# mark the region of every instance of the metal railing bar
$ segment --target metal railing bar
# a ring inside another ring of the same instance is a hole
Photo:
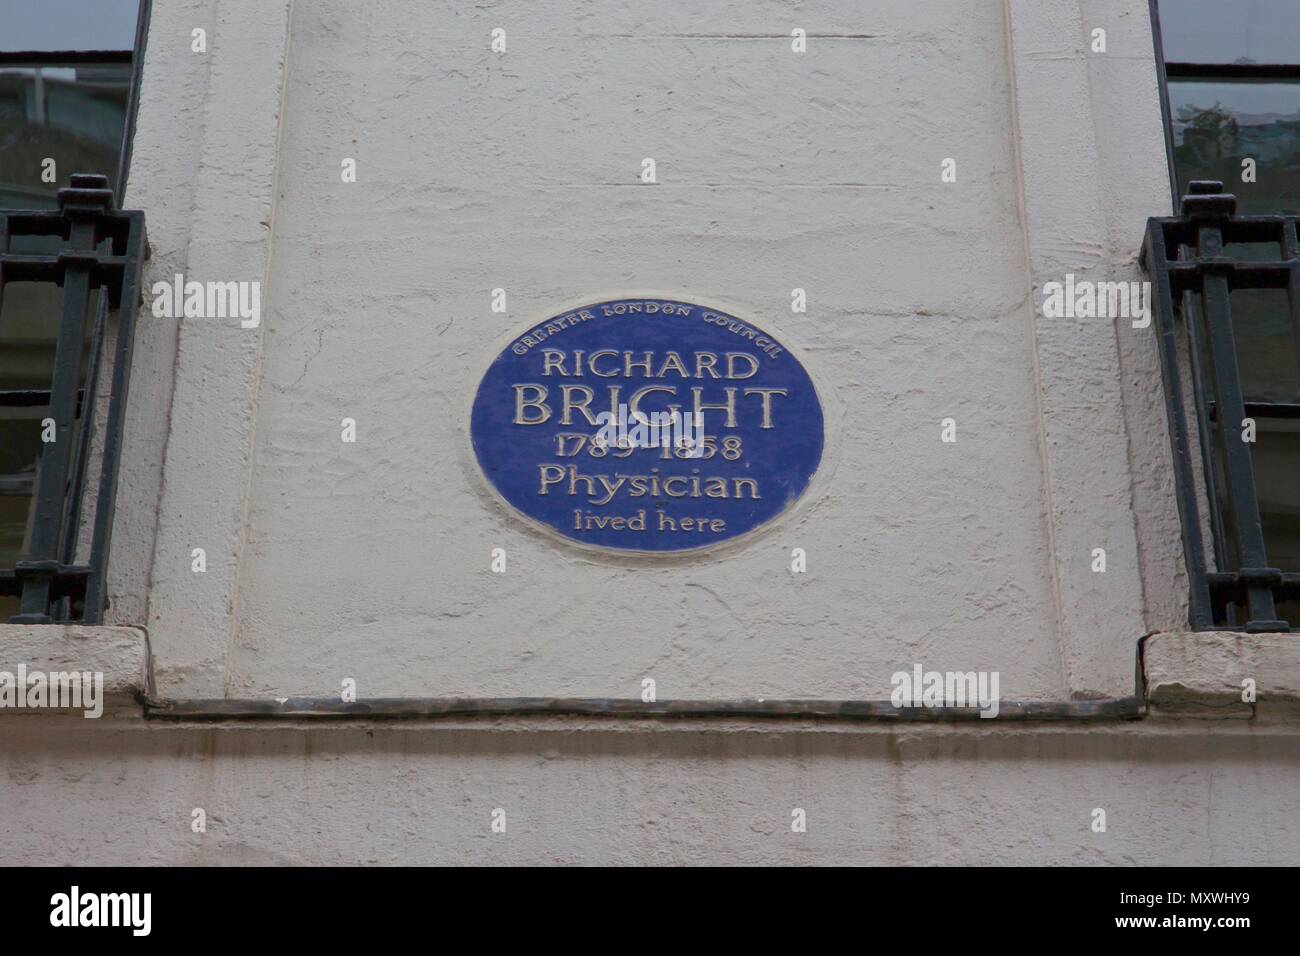
[[[1141,259],[1154,280],[1154,301],[1167,419],[1169,423],[1173,465],[1175,472],[1175,499],[1183,530],[1184,558],[1191,582],[1189,601],[1189,622],[1194,628],[1213,625],[1211,597],[1205,581],[1205,558],[1198,507],[1195,498],[1190,442],[1186,416],[1182,401],[1182,387],[1179,369],[1172,289],[1168,271],[1164,267],[1168,261],[1165,230],[1153,224],[1148,230]]]
[[[1211,541],[1215,567],[1226,567],[1225,544],[1227,539],[1219,496],[1212,424],[1212,403],[1208,398],[1212,391],[1205,386],[1206,365],[1200,344],[1206,339],[1196,292],[1185,291],[1182,296],[1189,362],[1203,480],[1206,488],[1206,503],[1211,525]],[[1235,612],[1230,606],[1226,611],[1228,623],[1235,623]]]
[[[20,597],[19,611],[12,623],[100,622],[106,601],[105,576],[110,547],[137,308],[141,298],[140,274],[148,248],[142,213],[117,211],[106,176],[75,174],[69,188],[59,190],[59,211],[37,213],[0,211],[0,285],[34,276],[63,287],[61,319],[54,341],[54,368],[49,389],[0,389],[0,407],[46,408],[54,423],[55,441],[44,444],[33,478],[17,475],[32,498],[32,529],[26,552],[12,569],[0,569],[0,594]],[[36,256],[8,252],[10,242],[15,235],[61,236],[65,244],[57,254]],[[98,480],[87,564],[75,564],[86,518],[84,514],[91,480]],[[111,377],[104,397],[107,407],[97,417],[95,400],[107,373]],[[116,315],[117,336],[108,347],[108,323]],[[103,368],[106,350],[114,353],[111,372]],[[102,419],[104,434],[97,437],[97,421]],[[90,474],[97,458],[97,478]],[[103,290],[94,300],[92,290]]]
[[[1165,74],[1168,79],[1192,79],[1211,78],[1225,80],[1251,80],[1274,79],[1281,80],[1300,79],[1300,64],[1284,63],[1261,64],[1178,62],[1165,62]]]
[[[1300,599],[1300,575],[1270,566],[1248,433],[1238,438],[1238,421],[1300,419],[1300,402],[1248,400],[1241,379],[1233,326],[1232,291],[1245,288],[1287,288],[1290,320],[1300,352],[1300,314],[1297,310],[1300,262],[1294,216],[1236,216],[1236,198],[1224,192],[1222,182],[1195,181],[1181,201],[1181,216],[1150,219],[1140,262],[1152,278],[1166,406],[1175,465],[1175,483],[1190,584],[1189,619],[1195,629],[1243,629],[1251,632],[1290,631],[1293,625],[1277,616],[1277,602]],[[1232,245],[1245,242],[1272,243],[1277,249],[1279,259],[1262,263],[1241,259]],[[1203,474],[1196,480],[1190,465],[1188,402],[1195,408]],[[1203,550],[1198,504],[1204,493],[1214,540],[1212,555]],[[1187,336],[1187,354],[1183,357],[1178,349],[1176,296],[1182,299],[1181,311]],[[1190,368],[1190,394],[1182,392],[1180,366],[1184,360]],[[1246,621],[1238,628],[1237,607],[1245,608]],[[1215,567],[1207,570],[1205,560],[1212,557]]]
[[[1248,401],[1244,405],[1247,416],[1254,418],[1291,419],[1300,418],[1300,404],[1296,403]],[[1210,419],[1217,422],[1217,407],[1212,400],[1209,404]]]
[[[1244,441],[1234,440],[1237,423],[1246,418],[1232,320],[1229,285],[1227,277],[1211,269],[1204,276],[1200,303],[1207,329],[1216,403],[1224,420],[1220,428],[1226,494],[1231,503],[1238,559],[1242,568],[1264,569],[1268,567],[1250,449]],[[1286,623],[1277,620],[1272,590],[1262,583],[1249,587],[1247,593],[1249,616],[1246,630],[1288,630]],[[1216,221],[1201,222],[1198,253],[1208,252],[1210,259],[1221,252],[1221,233]]]
[[[105,422],[99,486],[94,521],[90,560],[92,572],[87,581],[83,619],[90,623],[99,623],[107,600],[107,571],[116,506],[116,492],[134,347],[136,306],[141,299],[141,268],[148,253],[143,214],[130,212],[130,226],[126,243],[127,258],[135,264],[135,268],[124,273],[118,296],[118,327],[116,332],[109,405]]]
[[[48,415],[54,420],[55,440],[44,444],[39,462],[30,545],[27,560],[19,563],[18,570],[26,572],[19,614],[10,620],[15,623],[51,623],[51,578],[56,570],[65,509],[72,429],[75,418],[80,359],[91,290],[89,268],[95,254],[95,225],[93,217],[78,214],[73,218],[69,248],[85,258],[65,259],[63,282],[63,311],[56,340],[55,363]]]

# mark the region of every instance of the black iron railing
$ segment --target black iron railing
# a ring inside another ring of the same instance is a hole
[[[1236,217],[1236,197],[1224,193],[1222,182],[1192,182],[1181,204],[1181,217],[1150,219],[1140,261],[1153,281],[1152,306],[1157,327],[1186,563],[1190,579],[1190,624],[1197,629],[1233,629],[1257,632],[1290,630],[1278,611],[1279,602],[1300,600],[1300,573],[1285,573],[1270,563],[1262,524],[1251,445],[1236,430],[1248,420],[1300,418],[1300,404],[1248,400],[1242,385],[1230,295],[1238,289],[1286,289],[1290,324],[1300,356],[1300,263],[1296,218],[1280,216]],[[1278,252],[1261,260],[1243,259],[1241,244],[1273,244]],[[1295,500],[1300,506],[1300,476],[1295,475]]]
[[[20,598],[19,614],[9,618],[11,623],[100,622],[105,604],[105,587],[137,308],[141,295],[141,269],[148,250],[143,212],[117,210],[106,176],[73,175],[70,188],[59,189],[57,211],[0,210],[0,307],[6,284],[17,282],[52,283],[62,288],[62,310],[57,329],[51,382],[47,389],[0,390],[0,407],[45,407],[53,441],[43,441],[36,470],[26,491],[33,498],[27,547],[12,568],[0,568],[0,596]],[[59,250],[42,254],[14,252],[12,240],[24,237],[57,237],[63,241]],[[92,487],[96,488],[89,517],[82,510]],[[96,408],[96,396],[107,397],[106,407]],[[103,353],[111,352],[109,368],[104,369]]]

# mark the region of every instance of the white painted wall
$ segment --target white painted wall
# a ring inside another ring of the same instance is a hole
[[[1014,733],[862,730],[826,732],[806,727],[697,731],[656,727],[391,727],[300,730],[58,728],[42,719],[14,718],[4,732],[0,861],[83,864],[638,864],[1111,865],[1294,865],[1300,840],[1294,797],[1300,780],[1293,735],[1088,730]],[[792,809],[806,810],[807,833],[791,833]],[[1108,811],[1105,834],[1089,828],[1097,806]],[[207,833],[191,832],[193,809],[206,810]],[[492,811],[505,810],[506,833],[491,832]]]
[[[793,54],[784,8],[719,3],[685,15],[567,4],[474,10],[392,2],[365,13],[344,2],[296,5],[290,23],[268,297],[243,549],[223,689],[240,695],[332,693],[348,675],[367,693],[636,695],[643,677],[655,677],[662,696],[886,696],[891,672],[912,661],[1001,670],[1007,696],[1056,699],[1067,695],[1051,593],[1030,333],[1033,319],[1023,256],[1003,10],[992,4],[883,4],[865,19],[855,4],[828,4],[809,19],[810,52]],[[647,568],[567,553],[486,502],[464,444],[468,399],[499,338],[578,301],[646,289],[726,306],[790,341],[823,384],[831,424],[823,478],[797,515],[735,554]],[[217,688],[215,674],[191,680],[190,669],[227,651],[186,566],[158,574],[168,609],[151,621],[161,687],[172,693]],[[489,30],[502,24],[514,41],[504,57],[488,50]],[[659,162],[659,185],[637,183],[643,156]],[[809,575],[788,573],[793,546],[809,552]],[[507,288],[511,313],[490,313],[489,290]],[[959,420],[958,445],[938,442],[941,418]],[[789,313],[792,287],[808,289],[810,313]],[[492,547],[511,555],[507,576],[488,572]],[[339,182],[342,157],[358,159],[359,183]],[[340,418],[358,420],[358,443],[339,442]],[[940,162],[958,158],[958,184],[940,183]],[[160,544],[160,561],[181,553]]]
[[[898,668],[999,670],[1004,698],[1058,700],[1131,695],[1138,638],[1182,624],[1185,599],[1152,334],[1097,320],[1047,322],[1037,316],[1038,289],[1065,274],[1132,279],[1146,217],[1169,208],[1146,0],[890,0],[886,2],[637,4],[191,0],[155,4],[128,205],[146,209],[154,255],[147,278],[264,279],[264,323],[144,320],[132,425],[167,419],[166,437],[134,437],[126,455],[161,466],[161,491],[132,487],[117,544],[115,622],[148,624],[157,693],[171,697],[330,695],[350,676],[363,696],[639,696],[642,677],[656,679],[659,697],[886,697]],[[509,722],[393,728],[75,727],[33,718],[4,722],[3,832],[16,822],[78,862],[545,862],[1285,862],[1296,851],[1294,724],[1151,722],[1101,728],[913,728]],[[581,554],[534,533],[488,498],[465,446],[469,398],[501,338],[574,303],[652,291],[748,316],[794,348],[821,386],[829,425],[823,471],[799,508],[769,531],[724,554],[651,563]],[[121,836],[83,853],[69,818]],[[508,839],[492,842],[486,814],[502,805],[518,823]],[[795,805],[817,820],[801,843],[788,832]],[[192,806],[220,821],[203,837],[188,833]],[[1095,805],[1117,821],[1106,835],[1088,830]],[[208,29],[209,53],[188,52],[192,27]],[[807,550],[808,574],[789,574],[790,548]],[[657,159],[659,184],[637,182],[645,156]],[[492,288],[508,289],[509,314],[489,311]],[[808,290],[808,314],[789,312],[791,288]],[[1095,25],[1108,29],[1108,53],[1088,52]],[[940,443],[939,421],[957,419],[958,444]],[[343,157],[358,159],[358,183],[339,182]],[[489,573],[492,548],[508,551],[508,573]],[[1095,546],[1108,549],[1107,575],[1088,569]],[[206,548],[208,573],[190,572],[191,548]],[[340,442],[341,418],[358,420],[357,443]],[[492,28],[507,30],[508,53],[489,51]],[[790,51],[794,27],[808,30],[808,53]],[[945,157],[958,160],[957,183],[939,181]]]

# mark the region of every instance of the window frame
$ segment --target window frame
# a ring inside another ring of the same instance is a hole
[[[1300,63],[1233,63],[1169,60],[1165,54],[1159,7],[1161,0],[1148,0],[1156,64],[1171,190],[1171,213],[1178,215],[1182,197],[1179,190],[1169,86],[1169,79],[1204,79],[1278,81],[1300,80]]]
[[[94,409],[101,370],[100,353],[108,320],[110,294],[99,294],[88,337],[91,354],[83,378],[73,390],[74,421],[80,420],[62,497],[57,568],[48,574],[23,568],[32,563],[30,553],[21,550],[15,566],[0,567],[9,594],[16,581],[19,600],[23,599],[22,576],[44,578],[49,597],[44,614],[19,613],[29,623],[67,622],[98,623],[104,603],[107,550],[114,502],[96,501],[89,567],[72,565],[83,501],[96,477],[101,491],[115,491],[122,410],[126,398],[125,375],[129,371],[135,302],[120,304],[119,341],[114,349],[114,364],[104,371],[111,376],[107,424],[98,477],[91,474],[90,461],[96,425]],[[99,202],[90,180],[101,174],[113,197],[120,201],[127,188],[139,102],[152,0],[137,0],[133,47],[129,50],[80,49],[0,51],[0,67],[18,64],[130,64],[127,94],[116,170],[71,170],[70,187],[59,189],[59,210],[0,210],[0,262],[8,261],[8,272],[25,267],[15,260],[55,260],[97,255],[72,243],[56,256],[15,256],[8,253],[11,234],[35,235],[47,227],[40,222],[71,221],[81,213],[69,213],[68,203]],[[109,254],[127,260],[115,282],[120,296],[123,285],[133,293],[137,290],[139,262],[146,250],[142,214],[112,212],[110,202],[94,219],[94,236],[103,228],[115,234]],[[53,378],[48,388],[0,388],[0,406],[54,409],[65,397],[56,392],[62,358],[57,358]],[[40,521],[43,502],[38,470],[32,479],[28,509],[28,530]],[[71,599],[67,595],[69,580],[84,581],[84,605],[80,617],[73,616]],[[36,232],[10,232],[16,224],[21,231],[35,228]],[[59,283],[67,272],[59,265]],[[56,342],[65,337],[59,329]]]
[[[94,50],[80,49],[17,51],[0,51],[0,67],[12,64],[49,63],[116,64],[131,63],[131,68],[123,134],[118,151],[118,168],[109,175],[111,187],[119,200],[125,198],[143,73],[143,64],[152,4],[152,0],[138,0],[134,47],[130,50]]]
[[[1224,470],[1232,468],[1237,474],[1225,476],[1229,487],[1244,480],[1239,464],[1235,469],[1227,460],[1234,457],[1216,444],[1209,424],[1219,419],[1216,400],[1208,395],[1201,378],[1206,374],[1192,342],[1190,355],[1193,396],[1198,404],[1194,434],[1200,447],[1202,488],[1217,571],[1205,568],[1206,554],[1200,544],[1201,528],[1188,528],[1188,521],[1199,521],[1194,500],[1189,514],[1185,497],[1197,494],[1181,487],[1191,481],[1192,472],[1181,459],[1194,435],[1186,432],[1184,410],[1179,409],[1177,422],[1171,417],[1171,437],[1179,472],[1180,509],[1192,589],[1191,624],[1197,629],[1219,629],[1236,626],[1234,605],[1226,606],[1227,625],[1218,624],[1210,608],[1210,586],[1229,577],[1240,577],[1238,571],[1229,572],[1226,566],[1229,545],[1221,500],[1216,485],[1217,466],[1222,458]],[[1189,211],[1187,200],[1180,193],[1169,80],[1187,79],[1300,81],[1300,63],[1234,63],[1169,60],[1166,56],[1159,8],[1161,0],[1149,0],[1149,5],[1172,205],[1174,219],[1152,220],[1143,257],[1153,276],[1168,284],[1165,262],[1156,263],[1156,251],[1179,230],[1179,220],[1191,236],[1197,232],[1186,225],[1201,214]],[[1232,390],[1238,394],[1246,417],[1268,420],[1292,420],[1300,418],[1300,403],[1244,400],[1239,363],[1234,370]],[[1294,237],[1295,219],[1281,216],[1236,217],[1235,204],[1223,219],[1224,230],[1249,230],[1255,222],[1262,229],[1266,220],[1277,220],[1279,261],[1295,255],[1294,248],[1288,248],[1287,236]],[[1202,323],[1194,339],[1207,332],[1208,316],[1200,314],[1205,305],[1189,293],[1160,306],[1178,311],[1183,322]],[[1201,271],[1199,250],[1180,249],[1174,254],[1197,272]],[[1259,489],[1248,463],[1246,473],[1258,521]],[[1171,383],[1168,361],[1164,361],[1166,393],[1179,380],[1175,369]],[[1225,302],[1222,309],[1213,310],[1231,328],[1231,307]],[[1207,198],[1192,198],[1192,207],[1205,206]],[[1181,405],[1182,396],[1166,395],[1167,401]],[[1248,620],[1247,629],[1276,630],[1274,626],[1251,628]],[[1223,369],[1215,358],[1209,370]],[[1222,256],[1222,235],[1218,237],[1220,245],[1217,254]],[[1162,360],[1171,360],[1173,356],[1162,353]],[[1219,436],[1228,433],[1220,424]],[[1159,238],[1153,243],[1153,236],[1159,229]],[[1227,267],[1231,275],[1237,263]],[[1189,183],[1189,192],[1198,192]],[[1232,505],[1235,519],[1238,506]]]

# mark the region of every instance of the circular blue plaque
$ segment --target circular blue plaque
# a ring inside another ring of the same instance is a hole
[[[494,360],[477,388],[471,415],[471,442],[480,467],[494,490],[522,515],[575,543],[620,552],[677,553],[708,548],[751,532],[787,510],[807,488],[821,461],[825,418],[809,373],[783,344],[750,321],[692,303],[656,298],[629,298],[596,303],[564,312],[523,332]]]

